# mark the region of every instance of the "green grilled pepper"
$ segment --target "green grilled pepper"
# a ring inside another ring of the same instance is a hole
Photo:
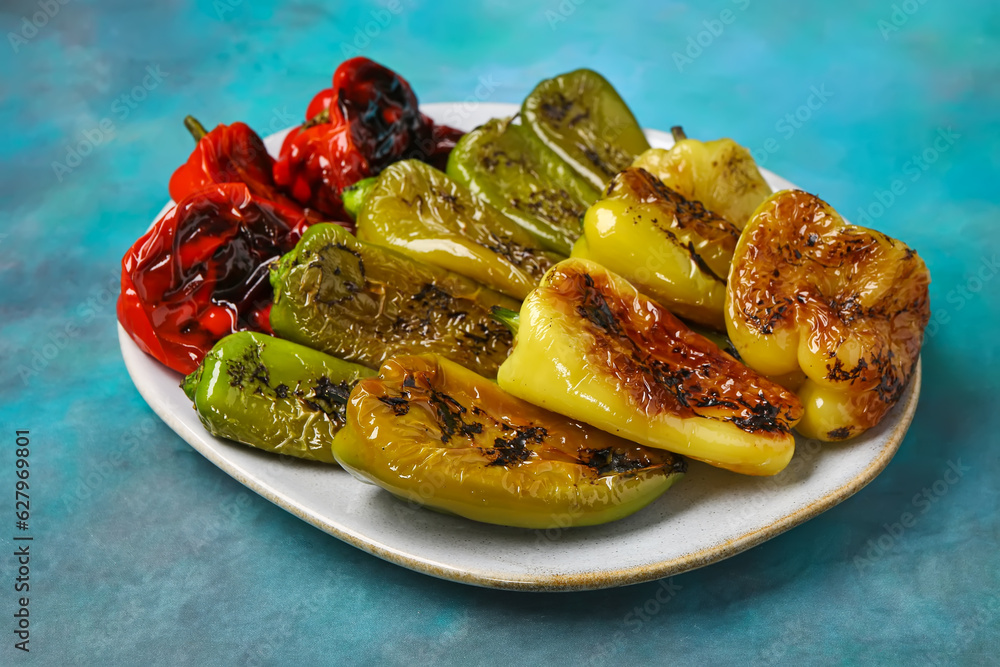
[[[589,205],[596,201],[600,193],[558,156],[548,148],[525,125],[513,124],[509,118],[492,120],[461,138],[449,156],[447,172],[450,177],[535,234],[547,248],[563,255],[569,255],[573,242],[581,235],[580,220]]]
[[[317,224],[307,230],[293,251],[282,257],[270,271],[275,300],[269,317],[274,332],[279,336],[375,369],[392,354],[432,352],[446,356],[493,378],[511,343],[511,335],[488,315],[492,306],[517,307],[517,302],[464,277],[413,260],[393,250],[359,241],[339,225]]]
[[[383,171],[365,195],[356,219],[357,235],[360,240],[396,249],[415,258],[468,277],[505,294],[521,299],[535,286],[547,268],[561,257],[545,250],[536,237],[441,172],[422,162],[408,160],[395,163]]]
[[[183,390],[192,401],[201,421],[210,433],[275,453],[330,463],[334,462],[331,448],[334,436],[344,424],[346,403],[352,389],[359,379],[375,375],[371,369],[335,358],[301,345],[258,333],[240,332],[229,335],[216,343],[196,370],[186,377],[182,384]]]
[[[538,529],[599,524],[622,518],[644,507],[665,492],[687,469],[683,459],[664,451],[645,448],[512,397],[490,381],[450,361],[431,355],[392,358],[382,368],[378,377],[361,381],[352,393],[347,412],[347,426],[339,432],[333,447],[338,462],[355,476],[374,483],[397,496],[431,508],[488,523]]]
[[[588,69],[581,69],[540,82],[524,102],[522,108],[523,121],[546,145],[567,162],[595,188],[602,189],[614,174],[630,165],[638,155],[649,149],[649,143],[628,107],[608,81],[598,73]]]

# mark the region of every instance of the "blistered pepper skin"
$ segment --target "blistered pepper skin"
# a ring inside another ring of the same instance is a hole
[[[637,156],[649,149],[649,143],[628,107],[611,84],[598,73],[588,69],[580,69],[540,82],[525,100],[522,106],[523,121],[547,146],[568,163],[596,189],[602,190],[615,174],[630,165]]]
[[[278,454],[335,464],[332,451],[333,438],[345,423],[346,404],[351,391],[360,379],[374,375],[374,371],[366,367],[340,360],[307,347],[259,333],[243,332],[229,335],[217,343],[194,372],[186,377],[182,387],[192,401],[202,423],[211,434]]]
[[[438,170],[419,161],[408,160],[393,164],[384,170],[366,194],[356,220],[358,238],[363,241],[393,248],[414,258],[465,276],[512,297],[522,299],[537,283],[546,270],[562,257],[544,249],[540,241],[527,231]]]
[[[757,207],[773,192],[761,174],[749,150],[728,138],[705,142],[684,137],[682,129],[674,128],[676,142],[670,149],[652,148],[639,156],[632,165],[646,170],[658,178],[667,186],[690,200],[700,201],[707,209],[721,216],[741,230]]]
[[[364,178],[376,175],[393,162],[406,158],[422,159],[443,168],[452,147],[463,133],[450,127],[435,125],[431,119],[420,112],[416,96],[407,81],[397,73],[367,58],[359,56],[343,62],[333,74],[333,87],[319,92],[307,108],[306,123],[288,133],[273,169],[274,181],[299,201],[336,219],[344,218],[341,196],[344,189]]]
[[[509,350],[512,335],[489,315],[491,307],[517,308],[517,302],[459,275],[415,261],[390,249],[364,243],[335,225],[323,224],[310,227],[293,251],[287,254],[272,268],[271,279],[275,296],[269,319],[276,335],[376,369],[392,354],[441,353],[483,374],[492,377]]]
[[[733,251],[739,238],[739,231],[730,223],[708,210],[699,202],[689,200],[667,187],[643,169],[627,168],[614,177],[604,197],[588,209],[584,219],[584,234],[574,247],[572,256],[593,260],[627,279],[644,293],[682,317],[720,330],[724,329],[725,283]]]
[[[601,194],[537,138],[526,126],[514,123],[510,118],[492,120],[462,137],[449,157],[447,175],[536,235],[548,249],[565,256],[570,253],[572,245],[581,234],[580,220],[587,209]]]
[[[170,197],[176,202],[208,187],[225,183],[243,183],[256,199],[270,202],[275,211],[284,217],[290,227],[299,224],[313,224],[324,221],[324,217],[316,211],[305,209],[297,202],[280,191],[274,182],[272,173],[274,162],[260,137],[246,124],[237,122],[227,126],[221,124],[209,132],[193,117],[185,117],[185,125],[193,135],[197,143],[188,160],[173,173],[169,182]]]
[[[497,375],[501,388],[523,399],[647,446],[661,448],[744,474],[773,475],[785,468],[795,451],[791,429],[801,416],[802,408],[794,394],[742,365],[707,339],[693,332],[663,307],[643,295],[623,279],[591,261],[571,258],[553,267],[539,286],[522,304],[515,345]]]
[[[335,437],[334,450],[337,461],[355,476],[374,483],[404,500],[481,522],[532,529],[594,525],[620,519],[643,508],[667,490],[687,469],[682,458],[662,451],[642,447],[549,412],[507,394],[494,383],[444,358],[427,355],[398,357],[385,362],[378,377],[361,381],[352,393],[347,411],[347,426]]]
[[[119,322],[140,348],[170,368],[185,374],[192,372],[215,343],[229,333],[246,330],[269,331],[268,316],[272,294],[268,279],[268,264],[293,247],[307,223],[304,217],[292,227],[287,216],[279,213],[272,202],[253,197],[243,183],[223,183],[193,193],[168,210],[126,253],[122,261],[122,278],[117,310]]]
[[[806,192],[790,190],[777,193],[762,204],[745,228],[735,253],[729,280],[726,311],[727,331],[746,364],[768,376],[787,376],[806,408],[798,429],[805,436],[824,440],[841,440],[855,436],[877,424],[902,395],[917,362],[925,328],[929,318],[929,274],[923,260],[905,244],[873,230],[847,224],[826,202]]]

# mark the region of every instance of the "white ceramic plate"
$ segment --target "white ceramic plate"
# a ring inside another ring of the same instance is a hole
[[[653,580],[713,563],[748,549],[815,516],[854,494],[879,474],[897,450],[914,413],[920,388],[920,365],[902,398],[879,426],[851,441],[824,445],[799,437],[795,456],[787,469],[773,478],[744,477],[692,461],[686,477],[652,505],[625,520],[597,527],[542,531],[496,527],[411,507],[373,486],[363,484],[336,467],[291,460],[216,438],[206,432],[179,385],[181,376],[143,354],[119,326],[119,339],[126,367],[142,397],[170,427],[215,465],[254,491],[325,532],[381,558],[432,576],[488,587],[528,590],[573,590],[602,588]],[[435,120],[469,130],[491,118],[516,114],[517,106],[504,104],[429,104],[421,108]],[[652,146],[669,147],[673,143],[669,133],[646,131]],[[762,173],[774,190],[794,187],[791,183],[763,169]],[[276,154],[286,131],[265,139],[269,151]]]

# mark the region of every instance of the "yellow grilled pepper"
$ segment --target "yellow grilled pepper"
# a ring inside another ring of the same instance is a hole
[[[546,251],[535,236],[438,170],[420,161],[407,160],[390,165],[365,192],[356,221],[358,239],[398,250],[414,258],[458,273],[520,300],[535,286],[547,268],[563,256]]]
[[[720,329],[724,328],[723,308],[725,299],[725,282],[733,252],[740,235],[734,225],[708,210],[699,201],[691,201],[666,186],[644,169],[628,168],[613,178],[605,196],[588,209],[584,217],[584,234],[574,246],[572,256],[593,260],[617,273],[679,316]]]
[[[650,503],[668,489],[686,470],[684,459],[662,451],[645,448],[544,410],[505,393],[496,384],[440,356],[401,356],[385,362],[378,377],[360,381],[352,393],[347,408],[347,424],[334,439],[333,450],[337,461],[355,476],[374,483],[404,500],[485,523],[538,529],[599,524],[625,517]]]
[[[729,221],[741,230],[755,210],[772,192],[747,149],[728,138],[704,142],[686,137],[680,126],[672,129],[676,143],[669,149],[654,148],[644,152],[631,165],[644,168],[658,178],[666,185],[688,199],[700,201],[705,207]]]
[[[726,313],[728,334],[747,366],[772,377],[784,376],[783,382],[797,390],[806,412],[797,428],[803,435],[824,440],[841,440],[858,435],[878,423],[900,397],[917,361],[929,315],[929,274],[923,260],[903,243],[878,232],[846,223],[828,204],[811,194],[789,190],[777,193],[764,202],[747,224],[736,250],[729,279]]]
[[[785,468],[794,453],[794,439],[790,430],[802,414],[796,395],[742,365],[707,339],[693,332],[662,306],[644,296],[622,278],[590,261],[572,258],[555,265],[521,306],[513,350],[498,371],[498,382],[504,390],[543,407],[647,446],[665,449],[727,469],[751,475],[772,475]]]

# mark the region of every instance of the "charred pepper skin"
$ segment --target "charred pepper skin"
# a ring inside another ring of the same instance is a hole
[[[814,195],[788,189],[772,196],[762,204],[745,228],[735,254],[729,281],[726,312],[728,334],[747,365],[761,373],[778,377],[798,393],[806,411],[796,430],[805,436],[827,441],[850,439],[879,423],[901,396],[916,366],[930,314],[929,291],[930,275],[922,259],[905,244],[876,231],[848,224],[831,206]]]
[[[570,165],[596,189],[602,190],[615,174],[630,165],[637,156],[650,148],[648,141],[628,107],[611,84],[598,73],[588,69],[579,69],[541,82],[523,102],[522,115],[524,122],[545,144]]]
[[[177,203],[190,195],[211,186],[224,183],[244,183],[256,199],[270,202],[275,211],[282,216],[291,228],[305,219],[305,225],[314,224],[325,220],[319,212],[304,208],[297,202],[280,191],[273,180],[273,158],[269,155],[261,138],[246,124],[237,122],[227,126],[221,124],[208,133],[198,120],[188,115],[183,122],[196,141],[196,146],[186,163],[174,171],[169,183],[169,191],[172,199]]]
[[[443,354],[482,374],[494,377],[512,342],[508,331],[489,316],[492,306],[517,308],[517,302],[463,277],[411,259],[393,250],[361,242],[336,225],[323,224],[311,227],[296,247],[272,267],[271,279],[274,289],[274,303],[270,316],[275,334],[334,356],[376,368],[391,355],[429,352]]]
[[[693,332],[663,307],[643,295],[623,279],[594,262],[570,258],[552,268],[540,285],[522,304],[514,347],[498,373],[499,387],[525,400],[650,447],[657,447],[747,475],[774,475],[786,467],[794,452],[792,429],[802,415],[802,407],[793,393],[745,367],[705,338]]]
[[[601,193],[539,140],[525,125],[512,123],[512,118],[491,120],[463,137],[449,156],[447,175],[474,193],[539,238],[547,249],[566,256],[581,233],[580,221],[587,208],[598,199]]]
[[[680,126],[671,129],[676,143],[669,149],[653,148],[641,154],[631,166],[645,169],[661,180],[664,184],[690,200],[700,201],[705,207],[742,230],[755,210],[773,192],[759,170],[749,150],[728,138],[705,142],[687,137]]]
[[[393,164],[383,171],[368,191],[356,219],[357,235],[360,240],[396,249],[418,260],[458,273],[514,298],[521,299],[534,287],[547,269],[563,257],[545,250],[537,238],[438,170],[419,161],[409,160]]]
[[[333,74],[333,87],[320,92],[308,106],[307,121],[287,135],[273,170],[275,182],[301,203],[343,220],[342,191],[359,180],[378,174],[391,163],[406,158],[421,159],[442,167],[446,164],[448,154],[462,133],[452,128],[435,125],[431,119],[420,112],[416,96],[407,82],[396,73],[364,57],[356,57],[342,63]]]
[[[240,332],[228,336],[217,343],[194,372],[186,377],[182,386],[205,428],[212,434],[278,454],[328,463],[335,463],[332,452],[333,438],[345,423],[347,401],[351,391],[360,379],[375,375],[371,369],[341,360],[301,345],[258,333]]]
[[[643,169],[627,168],[614,177],[604,197],[588,209],[584,219],[584,234],[574,247],[572,256],[592,260],[621,275],[642,291],[681,317],[720,330],[726,329],[723,313],[729,265],[740,234],[734,225],[708,210],[699,202],[689,200],[665,185]]]
[[[620,519],[641,509],[664,493],[687,470],[683,459],[663,451],[641,447],[601,431],[544,410],[505,393],[496,384],[444,358],[428,355],[396,357],[384,363],[378,377],[360,381],[352,393],[347,412],[347,426],[338,433],[333,448],[338,462],[353,475],[376,484],[404,500],[480,522],[533,529],[594,525]]]
[[[246,330],[269,331],[268,312],[272,303],[267,264],[293,248],[305,223],[304,217],[292,228],[269,201],[255,199],[244,184],[231,183],[212,186],[182,199],[127,251],[122,261],[122,283],[117,308],[118,320],[141,349],[172,369],[185,374],[192,372],[213,345],[227,334]]]

